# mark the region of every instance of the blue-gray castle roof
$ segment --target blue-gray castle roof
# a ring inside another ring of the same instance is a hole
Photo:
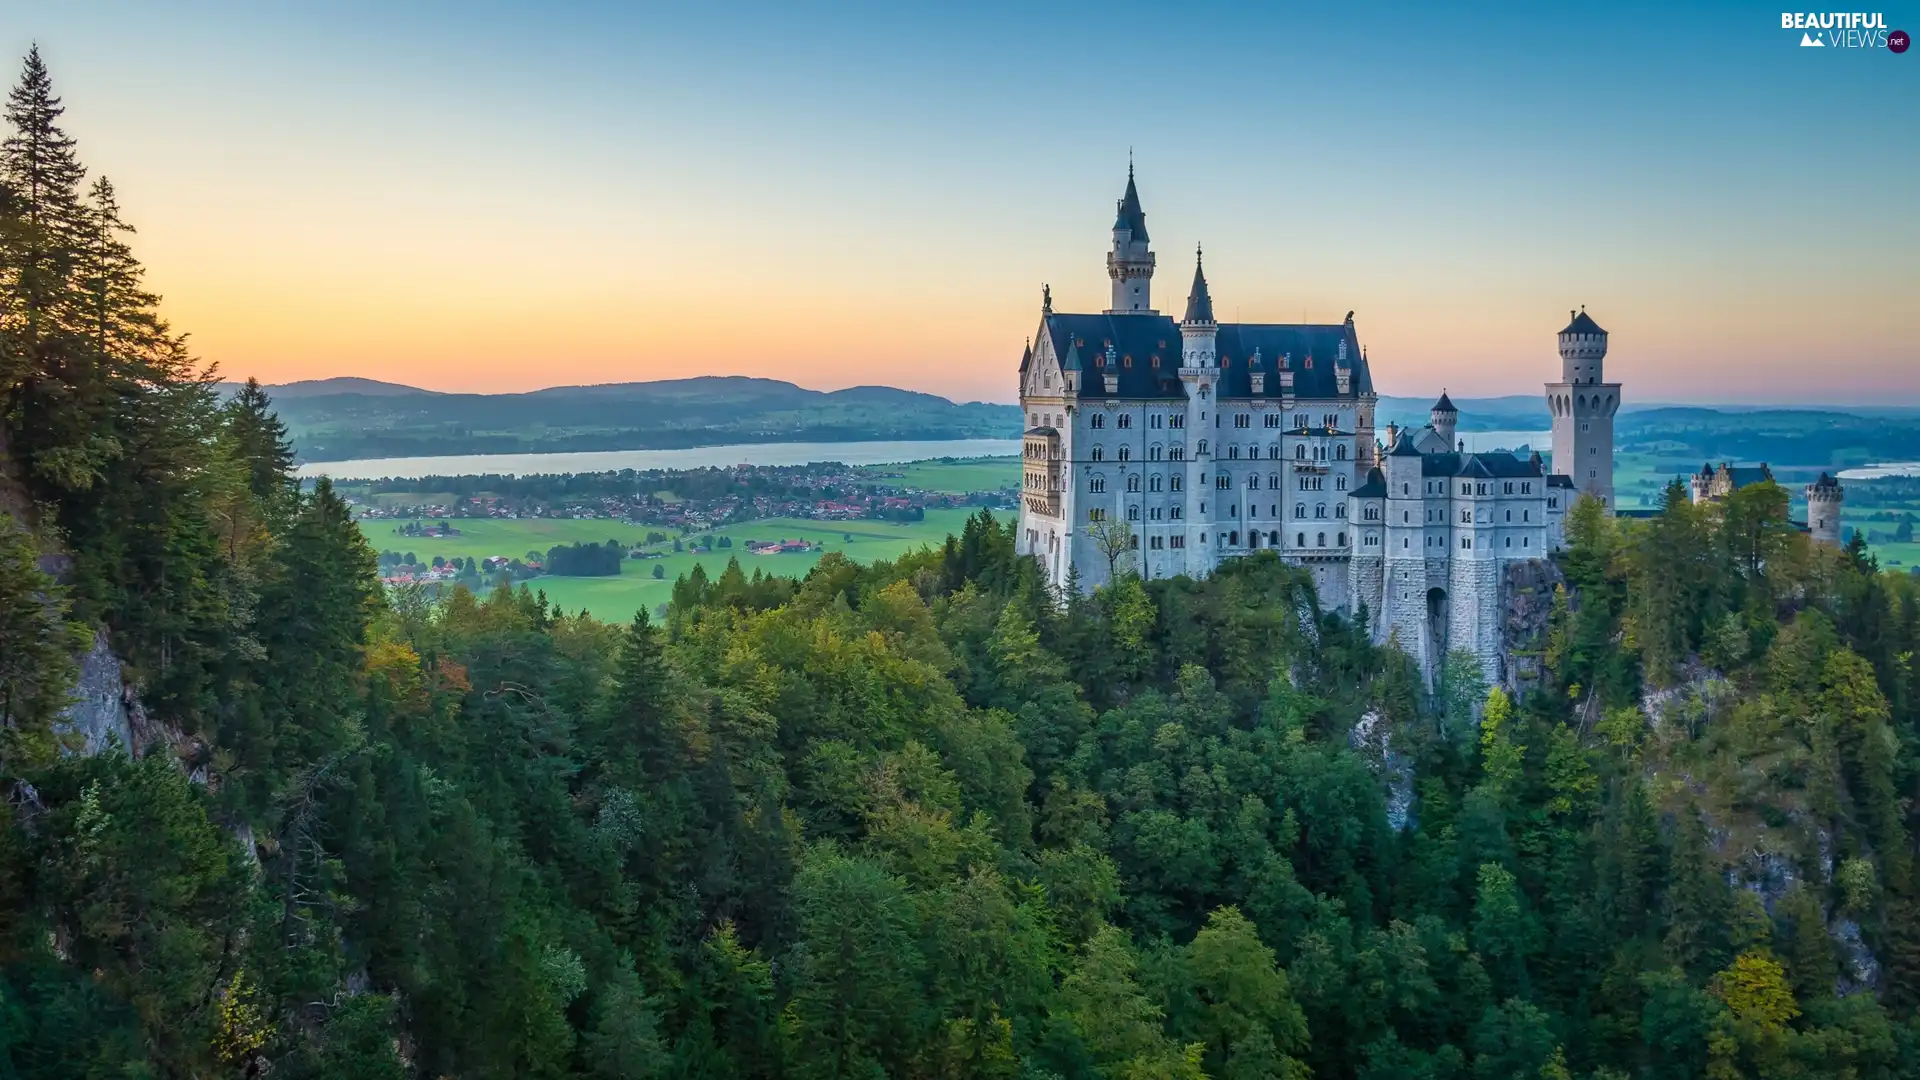
[[[1559,333],[1564,334],[1578,334],[1603,335],[1607,333],[1582,309],[1572,315],[1569,325]]]
[[[1177,377],[1183,351],[1179,325],[1168,315],[1140,313],[1090,314],[1052,313],[1043,318],[1043,327],[1064,370],[1085,373],[1077,388],[1081,398],[1184,398],[1185,390]],[[1346,398],[1373,391],[1370,372],[1352,324],[1229,324],[1219,324],[1215,335],[1219,368],[1216,391],[1220,398],[1282,398],[1279,371],[1293,373],[1293,396],[1305,399],[1340,398],[1335,368],[1342,341],[1346,344],[1347,366],[1351,371]],[[1250,365],[1257,355],[1265,386],[1257,396],[1251,390]],[[1102,374],[1117,374],[1117,390],[1108,395]],[[1109,345],[1116,358],[1111,371],[1103,366]]]
[[[1131,231],[1131,240],[1144,243],[1150,239],[1147,231],[1144,214],[1130,166],[1126,189],[1119,203],[1114,230],[1125,228]]]

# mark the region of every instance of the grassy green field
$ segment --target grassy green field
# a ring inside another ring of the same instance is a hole
[[[720,529],[711,536],[728,536],[735,546],[702,554],[672,552],[671,544],[655,544],[647,550],[665,552],[660,559],[625,560],[620,577],[544,577],[530,582],[566,612],[588,611],[608,620],[625,620],[642,607],[650,609],[668,599],[674,579],[700,565],[714,578],[736,554],[749,576],[757,569],[798,578],[817,563],[820,553],[759,556],[746,552],[746,542],[804,538],[863,562],[894,558],[922,546],[937,546],[961,530],[969,510],[929,510],[924,521],[899,524],[875,521],[832,522],[792,519],[771,519]],[[638,546],[648,529],[604,520],[482,520],[456,521],[463,534],[455,538],[397,537],[391,531],[398,522],[362,521],[362,528],[376,549],[414,552],[421,562],[430,562],[433,556],[485,558],[496,555],[524,558],[528,551],[543,551],[558,544],[615,539]],[[652,578],[655,566],[663,568],[663,579]]]
[[[866,467],[861,471],[878,482],[937,492],[964,493],[1018,488],[1021,470],[1019,457],[1001,457],[921,461],[903,464]]]

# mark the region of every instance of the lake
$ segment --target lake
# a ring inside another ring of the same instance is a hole
[[[902,463],[939,458],[1013,457],[1021,454],[1022,442],[1015,439],[736,444],[678,449],[433,456],[372,459],[309,463],[296,468],[300,477],[326,476],[344,480],[394,479],[485,474],[526,475],[657,469],[688,469],[739,465],[782,466],[834,460],[854,466]],[[1462,430],[1457,435],[1473,453],[1528,445],[1545,453],[1551,442],[1551,432]]]
[[[1878,463],[1867,466],[1841,470],[1837,477],[1842,480],[1868,480],[1898,477],[1920,477],[1920,462],[1900,462],[1898,463]]]
[[[296,471],[300,477],[324,476],[345,480],[493,474],[528,475],[659,469],[689,469],[740,465],[784,466],[835,460],[850,465],[890,464],[946,457],[965,458],[1019,456],[1023,444],[1017,439],[738,444],[678,449],[432,456],[321,462],[300,465]]]

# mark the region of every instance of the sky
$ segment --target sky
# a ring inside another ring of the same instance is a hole
[[[1612,333],[1607,372],[1640,401],[1920,404],[1920,50],[1803,48],[1776,8],[1751,4],[1621,5],[1247,4],[509,3],[3,3],[0,46],[42,48],[88,167],[112,178],[165,314],[224,375],[273,382],[352,375],[479,393],[712,374],[760,375],[824,389],[883,383],[969,400],[1013,401],[1020,348],[1038,324],[1042,281],[1061,310],[1103,310],[1112,218],[1131,152],[1156,252],[1155,306],[1181,312],[1198,241],[1222,320],[1336,322],[1352,309],[1382,394],[1529,395],[1558,372],[1553,335],[1582,303]],[[1902,0],[1885,25],[1920,32],[1920,0]]]

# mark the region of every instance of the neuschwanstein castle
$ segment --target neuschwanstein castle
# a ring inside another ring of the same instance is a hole
[[[1543,558],[1561,544],[1563,516],[1579,493],[1612,503],[1614,422],[1621,386],[1603,379],[1608,334],[1582,311],[1558,334],[1561,378],[1545,387],[1552,420],[1552,473],[1538,454],[1468,453],[1454,434],[1458,413],[1443,393],[1426,427],[1375,432],[1376,390],[1351,314],[1337,324],[1219,323],[1198,254],[1184,316],[1177,321],[1153,308],[1151,288],[1156,263],[1131,168],[1107,259],[1113,302],[1102,314],[1063,314],[1043,295],[1040,328],[1019,367],[1026,418],[1020,550],[1035,557],[1055,585],[1075,570],[1088,589],[1105,582],[1114,552],[1147,577],[1204,576],[1223,560],[1269,549],[1310,571],[1324,605],[1352,613],[1365,604],[1377,640],[1394,639],[1431,674],[1448,650],[1467,649],[1497,678],[1502,634],[1501,577],[1512,562]]]

